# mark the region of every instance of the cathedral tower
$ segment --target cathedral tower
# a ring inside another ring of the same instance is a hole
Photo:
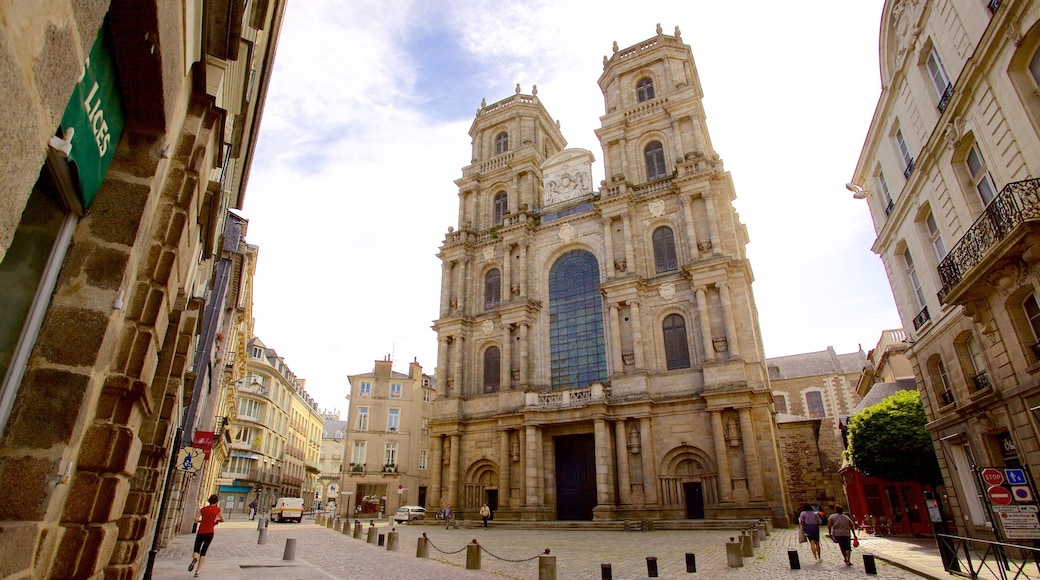
[[[459,181],[459,230],[450,229],[440,250],[443,272],[438,335],[437,397],[431,427],[430,505],[474,513],[487,500],[500,518],[536,520],[760,518],[786,521],[786,496],[751,283],[754,278],[745,254],[748,235],[733,207],[734,187],[711,145],[701,100],[703,96],[690,47],[659,29],[655,37],[605,58],[600,83],[606,110],[598,130],[607,180],[593,186],[591,151],[570,148],[534,91],[481,106],[471,127],[473,157]]]

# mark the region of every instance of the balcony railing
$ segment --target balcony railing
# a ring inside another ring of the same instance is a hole
[[[889,199],[885,208],[885,211],[886,215],[890,215],[894,208],[894,201],[890,199]]]
[[[945,304],[945,298],[970,270],[985,259],[990,249],[1003,239],[1023,222],[1040,220],[1040,178],[1008,183],[988,206],[982,214],[938,266],[938,273],[943,286],[938,295],[940,302]]]
[[[913,172],[915,164],[915,161],[912,157],[907,164],[903,174],[905,179],[909,179]]]
[[[995,13],[997,9],[998,9],[1002,1],[998,0],[990,0],[988,3],[988,9],[992,12],[990,13]]]
[[[973,383],[977,392],[987,388],[991,386],[991,384],[986,371],[982,371],[973,377]]]
[[[940,100],[938,105],[938,109],[940,113],[944,112],[949,103],[952,96],[953,91],[953,87],[952,83],[948,83]]]
[[[919,330],[924,324],[930,320],[930,314],[926,305],[913,320],[914,329]]]

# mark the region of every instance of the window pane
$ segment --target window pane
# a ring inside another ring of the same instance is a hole
[[[647,176],[647,181],[663,178],[666,174],[663,147],[661,143],[656,141],[647,145],[644,151]]]
[[[508,195],[504,192],[500,192],[494,196],[493,209],[494,213],[493,218],[493,224],[497,226],[502,224],[506,215],[508,214]]]
[[[553,389],[562,389],[587,386],[592,383],[602,381],[606,378],[606,358],[601,294],[599,288],[599,272],[597,259],[590,252],[575,250],[565,254],[552,265],[549,277],[549,293],[551,376]]]
[[[485,309],[492,309],[499,306],[501,297],[501,274],[499,270],[495,269],[488,272],[485,277]]]
[[[822,394],[817,391],[813,391],[805,394],[808,413],[810,418],[821,418],[825,416]]]
[[[690,361],[688,343],[686,333],[685,322],[682,316],[673,314],[665,318],[663,325],[663,334],[666,357],[667,370],[690,368]]]
[[[667,227],[661,227],[654,231],[652,237],[656,268],[657,273],[673,271],[677,269],[677,261],[673,233],[671,229]]]
[[[637,84],[636,91],[637,89],[637,102],[643,102],[654,98],[654,94],[653,81],[649,78],[642,78]]]
[[[774,394],[774,405],[776,413],[788,413],[787,407],[786,398],[784,395],[778,395]]]
[[[501,368],[500,359],[500,350],[496,347],[491,347],[486,350],[484,354],[484,393],[490,393],[497,392],[500,387]]]
[[[1040,308],[1034,295],[1030,294],[1025,300],[1023,304],[1023,308],[1033,334],[1034,341],[1040,341]]]

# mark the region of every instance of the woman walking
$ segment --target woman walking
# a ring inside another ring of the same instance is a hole
[[[195,577],[199,577],[209,546],[214,538],[214,531],[217,524],[224,521],[220,508],[217,504],[219,499],[217,494],[213,494],[208,499],[208,505],[199,509],[194,519],[198,525],[194,544],[192,560],[188,567],[189,571],[195,570]]]
[[[821,560],[821,555],[819,530],[823,522],[817,512],[813,510],[811,505],[804,504],[798,518],[799,525],[805,537],[809,544],[814,559],[818,561]]]
[[[827,521],[828,531],[832,538],[839,546],[843,556],[845,565],[850,567],[852,564],[851,560],[852,540],[854,539],[858,540],[855,533],[855,524],[851,518],[843,513],[844,508],[840,505],[834,505],[835,513],[831,514]]]

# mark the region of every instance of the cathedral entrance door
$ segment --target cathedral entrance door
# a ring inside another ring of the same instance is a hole
[[[557,519],[562,520],[592,520],[593,510],[596,504],[595,457],[595,440],[593,434],[554,436],[557,502]]]
[[[701,482],[685,482],[683,484],[686,506],[686,515],[687,519],[704,519],[704,502],[703,491]]]

